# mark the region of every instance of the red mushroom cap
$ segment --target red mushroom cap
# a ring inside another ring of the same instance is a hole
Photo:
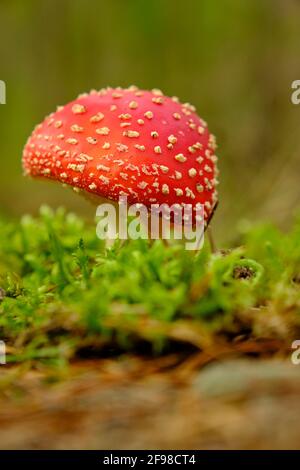
[[[159,90],[145,91],[132,87],[126,89],[115,89],[109,88],[81,95],[74,101],[58,109],[35,128],[25,147],[23,155],[23,167],[27,175],[52,179],[93,194],[114,200],[126,195],[130,204],[143,203],[148,207],[152,204],[192,204],[194,208],[198,202],[203,204],[205,209],[204,213],[206,222],[210,219],[217,201],[217,163],[215,138],[209,131],[205,122],[196,113],[194,107],[189,104],[181,104],[176,97],[166,97]]]

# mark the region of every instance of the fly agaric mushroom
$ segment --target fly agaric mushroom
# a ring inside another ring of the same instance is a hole
[[[54,180],[73,187],[76,192],[83,192],[116,201],[121,196],[126,196],[131,204],[141,203],[149,207],[153,204],[190,204],[195,208],[198,202],[204,206],[205,225],[209,222],[217,202],[217,163],[215,138],[209,131],[205,122],[197,115],[194,107],[187,103],[182,105],[176,97],[171,98],[163,95],[160,90],[144,91],[132,86],[126,89],[116,88],[108,88],[81,95],[74,101],[58,109],[35,128],[25,147],[23,155],[23,165],[26,175]]]

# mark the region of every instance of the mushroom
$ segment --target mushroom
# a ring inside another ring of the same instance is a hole
[[[133,86],[126,89],[118,88],[108,88],[81,95],[74,101],[58,109],[37,126],[28,140],[23,153],[23,166],[26,175],[54,180],[73,187],[75,191],[115,201],[121,196],[127,196],[129,204],[141,203],[149,207],[153,204],[191,204],[194,209],[197,203],[204,205],[204,218],[207,225],[217,204],[217,175],[218,177],[215,137],[209,132],[206,122],[197,115],[194,107],[188,103],[181,104],[177,98],[164,96],[160,90],[145,91]]]

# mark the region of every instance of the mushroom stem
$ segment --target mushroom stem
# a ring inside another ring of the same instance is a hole
[[[207,233],[210,246],[212,254],[217,252],[217,250],[215,242],[213,235],[212,230],[210,226],[208,226],[207,229]]]

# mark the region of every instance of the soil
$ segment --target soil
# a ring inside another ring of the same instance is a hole
[[[292,365],[290,360],[275,357],[252,359],[237,354],[217,360],[206,360],[200,352],[184,358],[174,354],[155,359],[127,355],[122,357],[80,361],[73,364],[66,371],[26,370],[22,367],[1,367],[0,410],[0,449],[202,449],[296,449],[300,447],[300,366]]]

